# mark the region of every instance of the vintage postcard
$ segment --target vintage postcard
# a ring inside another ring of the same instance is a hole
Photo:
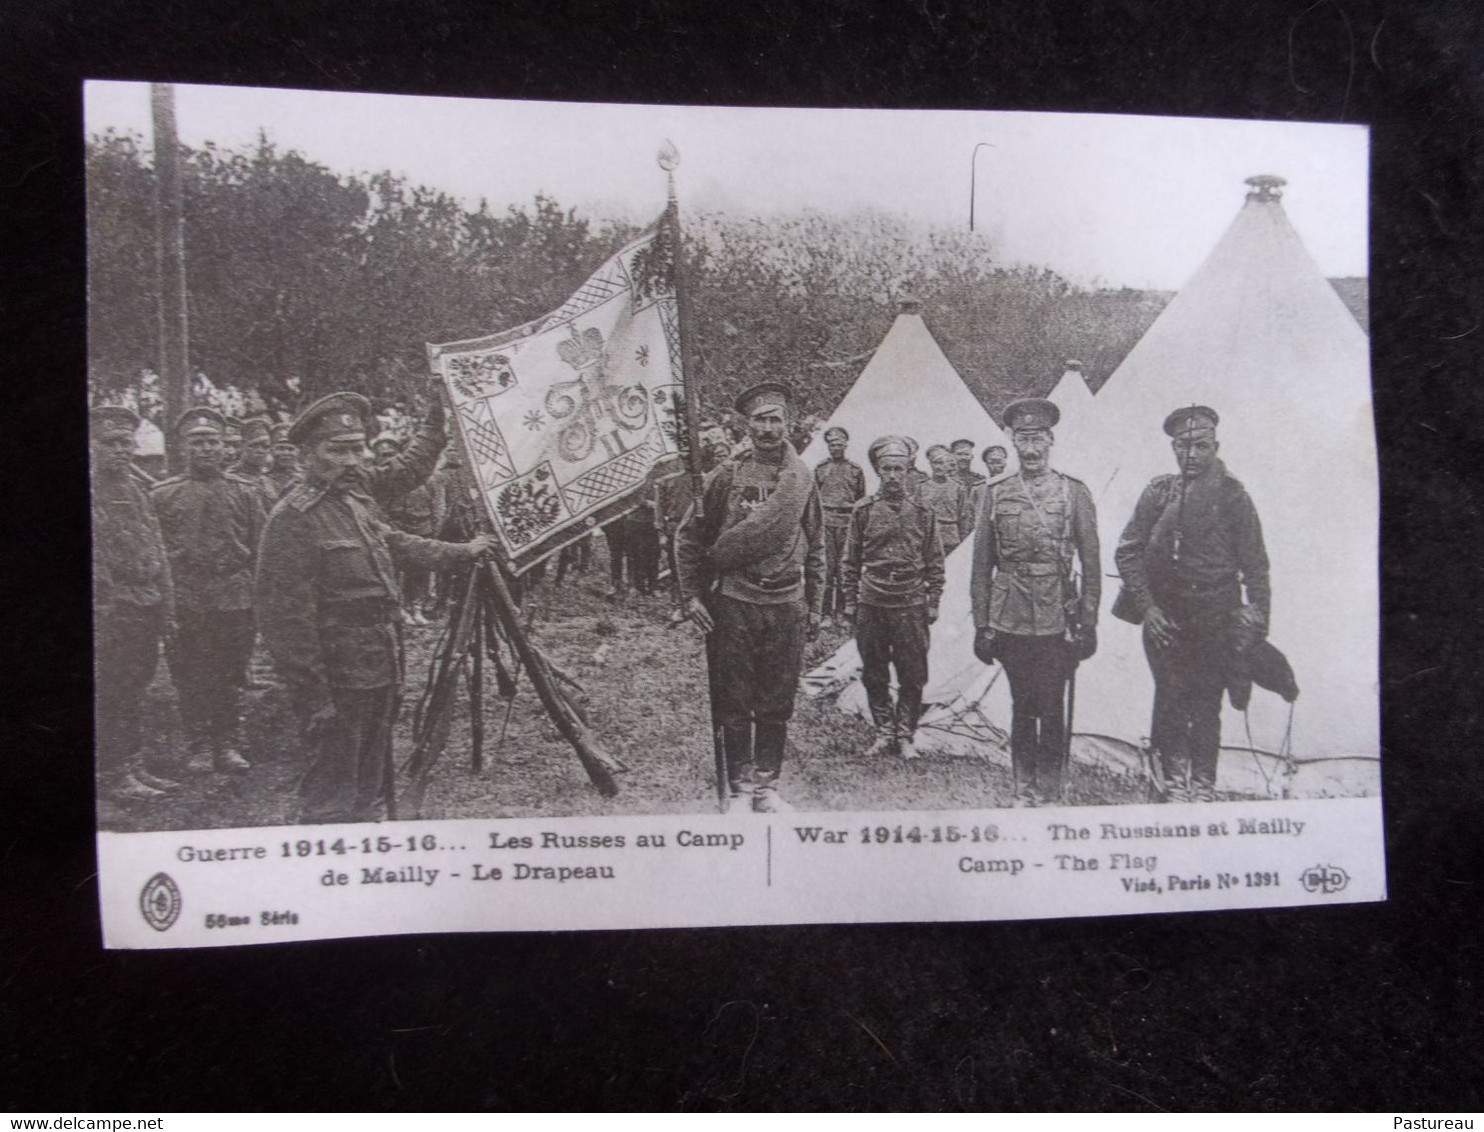
[[[1016,113],[579,105],[95,81],[85,88],[99,879],[108,947],[218,946],[391,933],[1065,917],[1384,900],[1379,759],[1377,493],[1368,336],[1368,132],[1355,126]]]

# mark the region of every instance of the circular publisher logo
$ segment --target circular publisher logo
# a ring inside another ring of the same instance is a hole
[[[182,898],[178,886],[168,874],[162,872],[154,875],[141,890],[140,907],[144,919],[154,929],[162,932],[168,930],[178,920],[182,906]]]

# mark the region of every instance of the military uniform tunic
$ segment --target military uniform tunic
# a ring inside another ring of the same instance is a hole
[[[940,480],[935,476],[924,480],[920,488],[920,499],[935,515],[944,553],[950,553],[972,530],[974,525],[969,516],[969,493],[957,476],[950,476]]]
[[[99,469],[94,474],[92,490],[97,746],[100,771],[109,772],[122,769],[140,751],[140,706],[158,665],[161,641],[174,611],[168,557],[155,510],[141,481],[130,468],[117,473]]]
[[[841,576],[841,567],[847,530],[852,509],[866,494],[865,474],[860,466],[847,459],[836,460],[830,457],[816,465],[814,473],[823,513],[826,559],[825,590],[822,609],[831,616],[847,604]]]
[[[937,519],[929,508],[909,498],[892,501],[878,494],[856,505],[850,518],[843,567],[847,611],[856,617],[856,636],[863,667],[862,681],[877,728],[894,728],[897,736],[911,740],[921,713],[923,691],[929,675],[930,616],[936,613],[944,585],[943,549],[939,539]],[[895,666],[899,693],[894,708],[890,692],[890,670]]]
[[[783,468],[750,451],[715,468],[705,479],[702,499],[704,518],[698,521],[688,516],[677,533],[677,560],[682,599],[705,595],[709,602],[716,629],[708,636],[714,685],[713,711],[717,724],[726,729],[729,774],[752,760],[752,731],[755,724],[757,770],[776,774],[782,763],[786,733],[801,672],[808,615],[820,613],[824,577],[823,515],[812,478],[790,451],[783,457],[797,462],[806,495],[799,523],[759,548],[755,559],[739,569],[715,571],[709,563],[710,551],[719,536],[765,504],[779,487]]]
[[[988,484],[976,528],[971,588],[975,626],[995,632],[994,654],[1005,670],[1012,694],[1011,750],[1017,781],[1052,795],[1059,791],[1066,739],[1064,709],[1066,686],[1074,666],[1067,639],[1071,632],[1095,627],[1101,592],[1100,552],[1094,505],[1085,484],[1049,469],[1036,477],[1016,473]],[[1082,573],[1080,592],[1073,587],[1074,557]]]
[[[169,654],[172,678],[179,694],[181,715],[193,746],[209,745],[217,755],[233,743],[238,723],[238,697],[245,684],[254,638],[252,578],[258,542],[265,520],[265,503],[256,485],[230,472],[195,471],[159,483],[151,493],[169,556],[177,623]]]
[[[1160,475],[1146,487],[1121,538],[1114,558],[1129,602],[1140,617],[1155,604],[1176,623],[1175,640],[1166,648],[1157,647],[1145,629],[1145,650],[1156,684],[1150,739],[1174,774],[1183,774],[1187,765],[1194,783],[1214,788],[1220,741],[1220,707],[1233,645],[1236,612],[1245,598],[1265,628],[1270,616],[1269,564],[1259,519],[1248,493],[1218,459],[1201,476]]]
[[[462,547],[398,532],[380,517],[369,487],[373,474],[336,487],[306,482],[287,495],[274,512],[265,531],[256,584],[261,631],[276,668],[290,686],[303,721],[333,706],[335,719],[314,738],[310,764],[300,787],[301,822],[372,821],[391,784],[386,774],[402,676],[401,625],[398,563],[444,569],[467,558]]]

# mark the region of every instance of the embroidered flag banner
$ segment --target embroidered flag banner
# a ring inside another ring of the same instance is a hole
[[[610,258],[556,311],[517,328],[481,338],[428,346],[430,361],[446,386],[473,475],[511,567],[518,573],[633,508],[646,485],[682,470],[684,434],[682,368],[669,225],[663,223]]]

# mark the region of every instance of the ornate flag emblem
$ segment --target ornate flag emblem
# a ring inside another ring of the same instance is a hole
[[[671,273],[659,269],[665,253],[654,231],[612,256],[559,309],[526,325],[480,339],[428,346],[430,359],[448,389],[457,427],[490,518],[513,569],[520,572],[593,529],[630,511],[647,483],[681,470],[683,431],[677,424],[682,391],[679,332]]]

